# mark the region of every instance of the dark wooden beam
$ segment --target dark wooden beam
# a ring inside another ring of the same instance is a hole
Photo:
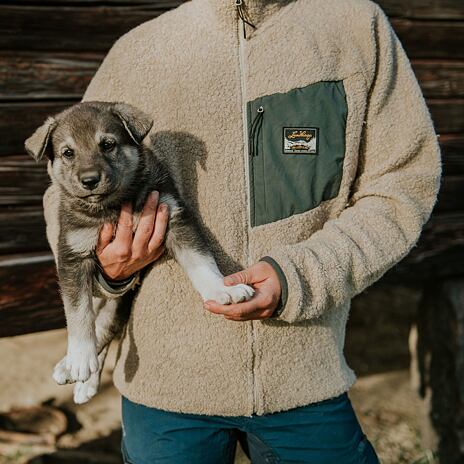
[[[6,99],[10,100],[21,99],[33,100],[38,99],[77,99],[81,97],[104,57],[104,53],[69,52],[23,52],[3,52],[0,57],[0,99]]]
[[[410,58],[442,58],[460,59],[464,58],[464,21],[432,21],[397,19],[392,19],[392,24],[406,51]]]
[[[455,176],[447,176],[443,178],[436,208],[436,212],[442,213],[443,212],[458,211],[463,209],[464,189],[464,176],[460,175]]]
[[[7,156],[13,153],[24,153],[24,142],[33,132],[44,121],[48,115],[56,113],[80,100],[75,101],[58,101],[32,102],[28,101],[20,102],[16,102],[0,103],[0,139],[2,142],[0,145],[0,156]],[[428,103],[432,114],[436,129],[438,133],[464,133],[464,99],[429,99]]]
[[[438,60],[424,60],[419,59],[412,61],[413,68],[418,79],[421,85],[422,90],[425,96],[429,98],[455,98],[464,97],[464,61]]]
[[[65,320],[61,300],[59,296],[54,261],[50,252],[36,253],[4,256],[0,257],[0,337],[5,337],[65,327]]]
[[[437,133],[464,133],[464,99],[428,99],[427,104],[431,113]]]
[[[33,52],[24,51],[14,52],[5,51],[0,57],[0,99],[16,100],[55,99],[80,99],[91,79],[95,73],[105,54],[101,52],[61,52],[57,51]],[[451,98],[464,97],[464,61],[439,60],[435,59],[431,60],[418,59],[413,61],[414,70],[423,90],[425,96],[431,98]]]
[[[464,176],[464,134],[442,134],[439,139],[443,158],[443,172],[445,176]]]
[[[46,161],[38,163],[27,155],[18,155],[16,156],[6,156],[0,158],[0,206],[11,205],[41,205],[43,194],[49,183],[49,178],[46,169]]]
[[[49,248],[45,233],[45,222],[41,205],[36,206],[8,207],[0,207],[0,254],[20,253],[46,250]]]
[[[24,142],[45,120],[49,115],[54,114],[77,102],[63,101],[56,102],[50,101],[45,102],[34,102],[0,103],[0,155],[10,155],[13,153],[25,153],[24,146]]]
[[[461,0],[377,0],[377,2],[384,10],[388,15],[397,17],[423,19],[464,19],[464,10]],[[145,0],[47,0],[45,4],[58,6],[83,5],[91,7],[105,5],[110,6],[114,5],[125,6],[132,6],[136,5],[153,6],[153,2]],[[156,6],[161,9],[170,9],[178,6],[184,2],[181,0],[166,0],[162,1],[156,1]],[[2,4],[19,5],[35,5],[37,0],[4,0]]]
[[[50,50],[73,51],[77,50],[98,51],[107,51],[117,38],[138,25],[156,17],[167,10],[165,6],[159,7],[157,3],[152,4],[125,6],[95,6],[91,7],[75,6],[62,6],[58,8],[56,6],[0,5],[0,49],[13,50]]]
[[[60,6],[6,5],[0,5],[0,49],[9,50],[54,50],[69,51],[81,50],[106,52],[118,37],[141,23],[151,20],[169,9],[170,5],[154,3],[145,3],[122,6]],[[464,21],[440,21],[414,20],[393,18],[392,23],[411,58],[464,58]]]
[[[464,10],[462,0],[379,0],[375,0],[384,10],[388,15],[397,17],[423,19],[451,19],[455,20],[464,19]]]

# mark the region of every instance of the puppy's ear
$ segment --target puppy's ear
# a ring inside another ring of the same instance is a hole
[[[115,103],[111,108],[111,110],[121,121],[132,139],[138,144],[140,144],[152,127],[154,122],[146,113],[131,105],[124,103]]]
[[[28,154],[32,156],[38,162],[43,156],[45,153],[49,159],[53,161],[53,151],[50,142],[50,137],[53,131],[57,124],[56,120],[53,117],[49,116],[46,120],[42,126],[41,126],[25,141],[24,146]]]

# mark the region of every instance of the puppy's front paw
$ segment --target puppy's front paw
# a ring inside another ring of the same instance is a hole
[[[77,382],[74,386],[74,402],[77,404],[82,404],[87,402],[96,395],[99,387],[100,379],[100,373],[98,372],[91,375],[87,381],[83,382]]]
[[[58,362],[54,368],[52,376],[56,383],[60,385],[64,385],[69,383],[73,383],[68,370],[66,367],[66,356],[59,362]]]
[[[98,359],[95,344],[91,342],[81,342],[73,346],[68,348],[68,352],[66,358],[66,368],[69,373],[71,381],[75,382],[77,381],[84,382],[89,379],[90,375],[98,371],[99,367]]]
[[[221,281],[205,296],[204,300],[213,300],[221,304],[225,305],[249,300],[254,294],[254,289],[250,286],[244,284],[240,284],[232,286],[225,286]]]

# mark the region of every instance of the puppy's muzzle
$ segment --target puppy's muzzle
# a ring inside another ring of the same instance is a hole
[[[80,172],[79,179],[83,187],[88,190],[92,190],[96,188],[100,182],[101,178],[101,174],[97,171],[94,170],[90,171],[85,171],[81,173]]]

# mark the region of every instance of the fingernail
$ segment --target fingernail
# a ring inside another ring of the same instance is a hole
[[[205,309],[209,309],[210,307],[210,303],[206,302],[203,304],[203,305]]]
[[[152,196],[153,199],[157,199],[159,196],[159,192],[155,190],[156,191],[153,191],[151,192]]]
[[[161,211],[165,212],[167,209],[167,205],[165,203],[161,203],[160,208]]]

